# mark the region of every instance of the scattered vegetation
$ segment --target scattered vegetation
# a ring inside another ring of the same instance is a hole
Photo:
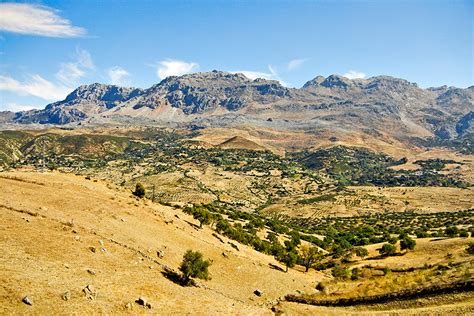
[[[145,197],[146,193],[145,187],[141,183],[137,183],[135,189],[132,193],[139,198],[141,198]]]
[[[183,260],[179,268],[182,273],[182,275],[185,285],[190,283],[191,278],[197,278],[206,280],[209,279],[209,274],[208,269],[211,264],[210,260],[204,260],[201,252],[189,250],[183,255]]]

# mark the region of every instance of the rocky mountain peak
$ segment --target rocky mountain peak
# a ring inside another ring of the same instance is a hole
[[[173,107],[180,108],[187,114],[195,114],[200,113],[221,107],[231,111],[235,111],[251,103],[268,103],[290,95],[290,90],[284,87],[277,81],[262,79],[251,80],[241,73],[233,73],[221,71],[212,71],[189,74],[178,77],[175,76],[166,78],[158,84],[146,90],[146,97],[140,102],[139,107],[145,106],[151,108],[156,108],[156,100],[163,100],[169,103]]]
[[[386,90],[400,92],[405,92],[410,89],[414,88],[418,89],[418,84],[410,82],[404,79],[396,78],[389,76],[375,76],[377,77],[372,77],[366,80],[366,84],[364,88],[370,90]]]
[[[333,75],[328,76],[325,80],[320,83],[321,86],[328,88],[339,88],[346,89],[349,87],[354,85],[352,81],[352,80],[349,79],[343,76],[333,74]]]
[[[66,97],[65,102],[69,102],[77,100],[84,101],[102,101],[109,102],[124,101],[138,95],[142,93],[142,89],[127,87],[121,87],[113,85],[102,84],[98,83],[92,83],[94,84],[84,85],[80,86]]]

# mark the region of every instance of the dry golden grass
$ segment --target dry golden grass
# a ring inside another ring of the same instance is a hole
[[[74,313],[86,314],[97,313],[115,314],[123,312],[125,304],[143,295],[154,305],[153,312],[165,314],[177,313],[208,314],[269,314],[269,302],[298,289],[310,292],[320,274],[314,271],[306,274],[293,270],[285,273],[269,268],[268,263],[278,264],[272,257],[261,254],[241,244],[238,252],[228,244],[223,244],[211,235],[211,229],[198,230],[189,224],[193,219],[174,209],[142,202],[130,197],[130,191],[117,191],[108,189],[106,183],[89,181],[81,177],[56,173],[32,173],[14,172],[5,175],[23,180],[0,178],[0,227],[0,250],[2,254],[0,259],[2,287],[0,287],[0,314],[21,313],[55,314]],[[213,260],[210,272],[212,279],[208,281],[200,281],[203,287],[182,287],[161,276],[162,264],[176,270],[186,249],[200,250],[205,256]],[[81,291],[89,283],[100,292],[94,301],[87,299]],[[27,294],[34,302],[33,306],[27,306],[20,301]],[[71,292],[71,301],[63,301],[60,296],[67,291]],[[166,256],[160,260],[155,253],[163,248]],[[262,297],[254,296],[253,291],[258,288],[264,292]],[[143,311],[138,305],[132,303],[134,314]],[[97,275],[90,275],[86,269],[93,269]],[[224,251],[230,254],[228,258],[221,256]],[[91,252],[90,247],[96,247],[96,253]]]
[[[463,210],[474,208],[474,188],[470,187],[466,189],[443,187],[385,187],[359,186],[352,186],[341,192],[337,193],[330,191],[317,195],[300,195],[283,198],[277,200],[269,207],[265,208],[265,213],[270,214],[285,214],[289,216],[302,217],[317,217],[329,215],[338,216],[351,216],[371,212],[381,212],[385,211],[396,212],[410,211],[423,212],[439,212]],[[297,201],[301,200],[313,198],[322,195],[331,195],[333,199],[308,204],[304,204]]]

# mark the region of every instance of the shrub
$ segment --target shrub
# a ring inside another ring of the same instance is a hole
[[[386,243],[379,249],[379,253],[383,256],[388,256],[392,255],[396,253],[396,248],[394,245],[387,243]]]
[[[457,227],[455,226],[450,226],[446,228],[445,233],[446,235],[450,237],[454,237],[458,235],[459,231]]]
[[[390,268],[386,267],[384,267],[383,270],[384,275],[387,275],[391,273],[392,272]]]
[[[145,196],[146,192],[145,188],[141,183],[137,183],[135,189],[136,190],[132,192],[132,194],[140,198],[143,198]]]
[[[459,237],[463,237],[464,238],[469,237],[469,233],[467,231],[463,230],[459,233]]]
[[[360,269],[356,267],[351,270],[351,280],[358,280],[360,276]]]
[[[336,265],[332,270],[332,274],[335,278],[346,279],[351,277],[351,270],[350,270],[339,265]]]
[[[198,220],[200,224],[200,228],[202,228],[204,224],[209,224],[212,222],[213,218],[212,214],[208,211],[204,209],[200,208],[193,213],[193,217]]]
[[[183,278],[186,284],[189,284],[190,279],[193,278],[205,279],[206,280],[209,278],[208,273],[208,268],[212,263],[208,260],[204,260],[201,252],[189,250],[183,255],[183,260],[179,268],[183,275]]]
[[[368,256],[369,253],[367,249],[363,247],[357,247],[354,249],[356,256],[357,256],[361,258],[363,258],[367,256]]]
[[[416,245],[416,241],[413,239],[407,236],[400,240],[400,249],[403,250],[414,250]]]
[[[474,242],[470,242],[466,250],[469,254],[474,254]]]

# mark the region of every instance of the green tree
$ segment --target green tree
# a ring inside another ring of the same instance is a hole
[[[457,227],[455,226],[450,226],[446,228],[445,233],[446,235],[450,237],[454,237],[458,235],[459,231]]]
[[[404,238],[400,240],[400,249],[403,250],[414,250],[416,245],[416,241],[408,236],[405,236]]]
[[[363,247],[355,247],[354,249],[356,256],[357,256],[363,259],[364,258],[367,256],[368,256],[369,253],[367,249]]]
[[[298,257],[296,253],[292,251],[287,251],[289,252],[285,252],[283,256],[278,260],[285,264],[286,268],[286,272],[288,272],[288,268],[291,268],[295,266]]]
[[[205,225],[210,224],[213,220],[213,216],[210,212],[205,209],[201,207],[198,207],[193,213],[193,217],[197,220],[198,220],[200,224],[200,228],[204,227],[202,226]]]
[[[316,247],[310,247],[306,245],[305,245],[301,247],[300,255],[303,265],[305,268],[305,272],[308,272],[311,267],[320,259],[321,255],[320,250]]]
[[[389,243],[385,243],[379,250],[379,253],[383,256],[388,256],[392,255],[396,253],[396,247],[393,245]]]
[[[191,278],[208,279],[209,277],[208,269],[211,264],[210,260],[204,260],[201,252],[197,251],[187,250],[183,257],[183,260],[179,268],[183,275],[183,278],[186,284],[188,284]]]
[[[146,192],[145,188],[142,183],[137,183],[135,189],[132,193],[134,195],[140,198],[143,198],[145,196]]]

